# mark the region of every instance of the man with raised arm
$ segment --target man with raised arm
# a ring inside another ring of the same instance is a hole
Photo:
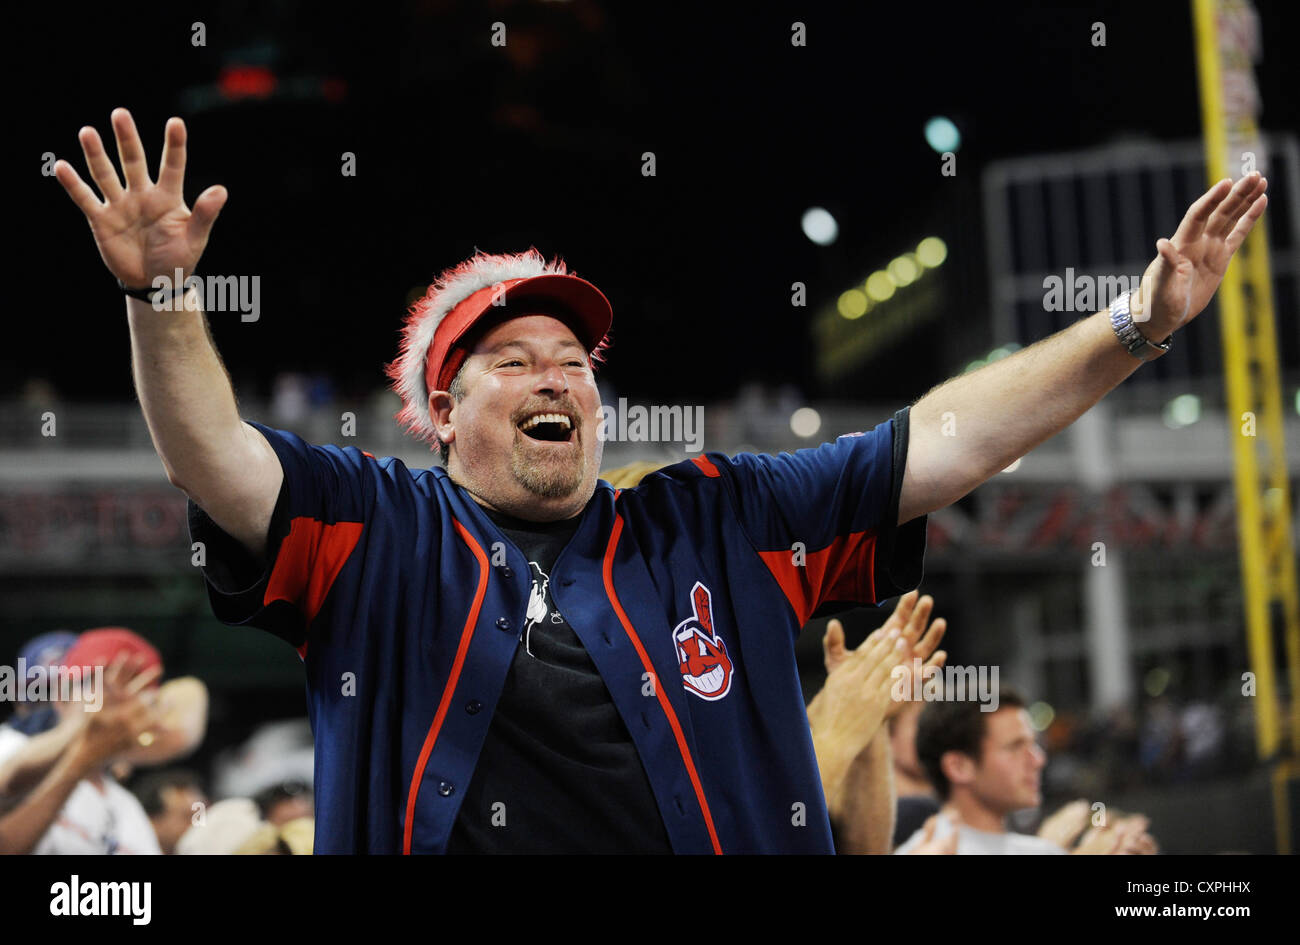
[[[224,623],[257,625],[290,641],[303,658],[316,743],[318,852],[832,852],[830,831],[795,665],[794,638],[811,615],[900,595],[920,582],[926,514],[956,500],[1078,417],[1206,306],[1233,253],[1266,206],[1259,174],[1216,185],[1191,207],[1172,239],[1161,239],[1138,294],[1017,354],[944,384],[876,428],[790,455],[703,454],[618,491],[598,479],[600,401],[593,374],[613,313],[599,289],[536,253],[477,256],[442,274],[410,312],[400,356],[390,369],[408,429],[442,451],[446,468],[413,470],[350,447],[311,446],[292,434],[242,420],[193,290],[180,311],[154,310],[159,277],[194,274],[226,192],[212,186],[188,209],[182,194],[186,133],[180,119],[168,120],[158,180],[152,183],[132,117],[122,108],[112,115],[124,183],[91,127],[79,136],[100,199],[65,160],[56,163],[57,178],[87,217],[104,261],[126,291],[136,388],[166,474],[191,500],[191,533],[208,547],[205,575],[214,612]],[[948,411],[957,415],[960,436],[941,436]]]

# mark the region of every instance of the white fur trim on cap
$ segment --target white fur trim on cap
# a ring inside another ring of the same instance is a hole
[[[456,305],[477,291],[509,280],[551,274],[569,274],[563,261],[557,258],[548,264],[537,249],[531,246],[527,251],[515,254],[489,254],[479,251],[471,258],[443,272],[429,287],[424,297],[410,308],[403,330],[398,358],[386,367],[394,391],[401,397],[403,406],[396,417],[413,435],[435,446],[439,441],[428,407],[429,392],[425,379],[428,352],[439,324]]]

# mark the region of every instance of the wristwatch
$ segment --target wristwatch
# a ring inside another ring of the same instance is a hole
[[[1133,321],[1129,306],[1130,293],[1125,292],[1112,301],[1109,307],[1111,325],[1120,342],[1130,354],[1144,361],[1150,360],[1171,349],[1172,334],[1161,342],[1153,342],[1144,335]]]

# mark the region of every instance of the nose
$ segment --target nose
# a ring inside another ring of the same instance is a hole
[[[568,391],[568,379],[558,363],[550,362],[541,368],[534,385],[534,393],[562,393]]]
[[[1040,769],[1044,767],[1046,762],[1046,752],[1039,746],[1035,743],[1031,749],[1031,760],[1032,766],[1036,769]]]

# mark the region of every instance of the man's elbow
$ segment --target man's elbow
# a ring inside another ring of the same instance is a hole
[[[164,470],[169,483],[174,487],[183,492],[188,496],[190,495],[189,491],[176,469],[164,458],[162,458]]]

